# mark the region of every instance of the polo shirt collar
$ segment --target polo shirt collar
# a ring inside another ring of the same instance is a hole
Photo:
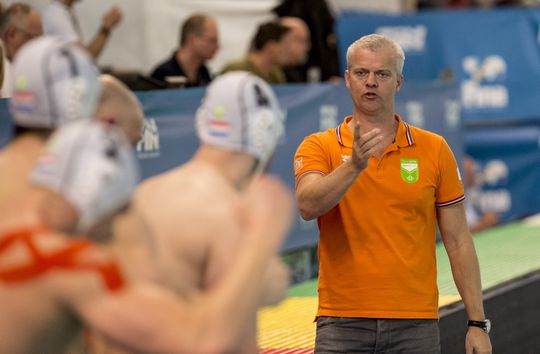
[[[398,128],[395,139],[398,147],[406,147],[414,145],[414,139],[409,124],[403,121],[399,115],[395,113],[394,118],[398,123]],[[352,116],[347,116],[344,120],[339,126],[335,128],[336,137],[340,145],[347,147],[352,148],[353,138],[353,132],[349,129],[348,124],[352,119]]]

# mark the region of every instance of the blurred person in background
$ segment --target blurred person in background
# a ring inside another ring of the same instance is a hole
[[[338,60],[337,45],[334,15],[326,0],[281,0],[277,6],[272,11],[279,17],[293,17],[302,19],[309,28],[311,44],[307,62],[303,65],[293,68],[286,69],[287,77],[300,82],[322,82],[329,81],[336,82],[342,80]]]
[[[81,30],[78,18],[74,10],[74,4],[79,0],[52,0],[43,12],[43,24],[44,34],[49,35],[60,36],[77,43],[87,50],[94,59],[98,58],[102,52],[112,32],[120,22],[122,18],[122,12],[118,7],[114,6],[103,16],[100,27],[92,40],[84,44]]]
[[[85,324],[127,349],[139,352],[198,353],[234,352],[256,310],[262,271],[277,250],[290,225],[292,202],[289,194],[283,185],[274,180],[266,179],[253,188],[239,212],[240,231],[244,236],[243,251],[222,281],[189,304],[172,293],[149,282],[127,280],[119,260],[105,249],[85,239],[81,235],[99,239],[102,232],[109,233],[111,228],[123,221],[123,214],[137,180],[136,161],[125,138],[116,127],[96,122],[81,121],[67,125],[56,132],[32,172],[33,189],[0,219],[0,353],[63,353]],[[77,235],[66,235],[42,225],[41,220],[53,215],[67,225],[76,225]],[[46,217],[28,201],[43,193],[47,194],[48,208]],[[116,255],[123,256],[121,249]]]
[[[126,135],[131,144],[134,145],[140,140],[144,123],[144,113],[140,102],[130,89],[118,79],[108,74],[103,74],[99,76],[99,81],[101,85],[101,94],[96,113],[96,118],[105,123],[118,126]]]
[[[2,11],[0,15],[0,35],[4,50],[3,56],[4,76],[4,80],[1,91],[1,97],[8,97],[11,95],[10,86],[10,63],[13,59],[21,47],[30,40],[41,35],[43,30],[42,25],[41,16],[37,10],[24,3],[13,3]]]
[[[42,35],[43,31],[41,16],[37,10],[24,3],[13,3],[3,11],[0,17],[0,33],[4,46],[6,56],[9,61],[13,61],[14,56],[22,46],[30,40],[34,38]]]
[[[288,60],[284,70],[286,76],[287,82],[305,82],[305,79],[298,74],[298,69],[306,64],[308,59],[308,55],[311,48],[310,32],[306,23],[301,19],[297,17],[291,17],[287,16],[279,18],[279,23],[285,27],[290,28],[290,32],[286,36]]]
[[[240,70],[250,72],[258,76],[270,84],[282,84],[286,83],[286,78],[282,68],[289,63],[287,36],[291,31],[290,28],[282,25],[276,21],[271,21],[260,25],[251,41],[250,48],[245,57],[226,64],[222,70],[223,73]]]
[[[5,56],[4,55],[4,50],[2,45],[0,44],[0,88],[3,87],[4,80],[5,74],[5,68],[6,60],[4,60]],[[0,98],[2,98],[6,97],[4,94],[3,89],[0,93]]]
[[[500,217],[497,212],[490,210],[485,210],[481,202],[482,184],[482,176],[479,170],[478,172],[479,167],[475,160],[470,155],[465,155],[462,160],[462,164],[464,175],[464,182],[467,198],[465,201],[465,208],[467,220],[470,231],[474,233],[488,229],[497,225],[500,223]]]
[[[12,65],[12,97],[8,103],[13,123],[13,140],[0,151],[0,210],[9,209],[27,189],[27,177],[48,136],[59,126],[68,122],[91,118],[94,114],[100,92],[97,71],[91,59],[85,51],[58,38],[40,37],[29,42],[21,48]]]
[[[137,189],[133,203],[134,207],[149,224],[157,250],[158,268],[163,280],[163,284],[173,289],[183,298],[191,302],[200,293],[213,288],[224,278],[240,254],[244,240],[236,221],[236,209],[253,182],[261,177],[283,132],[283,117],[276,97],[269,85],[255,75],[239,71],[222,74],[211,83],[196,116],[196,126],[201,145],[190,161],[179,167],[146,180]],[[259,306],[273,305],[281,300],[288,286],[289,274],[288,270],[276,255],[265,272],[259,300]],[[256,332],[256,314],[250,321],[250,331],[245,334],[244,345],[236,352],[257,353]]]
[[[184,21],[181,26],[179,38],[180,42],[179,46],[173,53],[171,57],[157,66],[151,73],[152,78],[166,82],[168,82],[167,77],[172,77],[179,76],[185,79],[181,85],[185,87],[207,86],[213,78],[206,64],[207,61],[212,59],[219,49],[219,33],[216,21],[210,16],[203,14],[194,14]]]

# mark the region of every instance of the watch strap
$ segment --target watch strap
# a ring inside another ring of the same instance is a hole
[[[487,332],[488,328],[487,320],[480,321],[472,320],[468,320],[467,325],[467,326],[471,326],[478,327],[482,329]]]

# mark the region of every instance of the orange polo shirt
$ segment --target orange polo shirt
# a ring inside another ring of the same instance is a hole
[[[317,219],[320,232],[319,249],[319,306],[317,316],[384,318],[438,318],[438,297],[435,248],[436,230],[436,208],[453,205],[464,201],[464,191],[456,161],[447,143],[441,136],[409,125],[396,116],[399,125],[395,140],[384,152],[380,160],[371,156],[367,167],[359,175],[338,205]],[[353,135],[347,124],[353,117],[348,116],[340,126],[308,136],[300,145],[295,156],[295,174],[297,183],[305,174],[313,173],[329,174],[351,156]]]

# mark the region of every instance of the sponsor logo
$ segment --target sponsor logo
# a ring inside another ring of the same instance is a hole
[[[40,157],[37,162],[32,173],[35,176],[39,176],[38,179],[47,176],[55,175],[58,169],[55,169],[57,160],[55,154],[51,153],[46,153]]]
[[[463,58],[462,65],[464,71],[470,78],[462,81],[461,86],[461,100],[464,108],[504,108],[508,106],[509,98],[508,90],[506,86],[497,83],[505,80],[507,68],[506,62],[500,55],[492,55],[487,57],[481,62],[477,56],[468,56]]]
[[[460,102],[457,100],[445,100],[444,109],[445,114],[444,119],[446,125],[448,129],[454,131],[459,130],[460,126],[461,118],[461,113],[460,115],[461,109]]]
[[[34,100],[34,94],[29,91],[15,91],[12,95],[11,101],[13,106],[15,110],[22,112],[33,112],[35,107]]]
[[[417,127],[423,128],[425,124],[424,106],[420,102],[416,101],[410,101],[406,103],[405,109],[407,116],[407,121],[413,125]]]
[[[428,32],[427,27],[423,25],[417,25],[415,26],[383,26],[379,27],[374,31],[376,33],[387,36],[395,40],[402,47],[405,52],[423,52],[425,49],[426,39]]]
[[[154,118],[147,118],[144,123],[143,132],[141,140],[137,144],[136,149],[138,158],[143,159],[152,158],[156,158],[160,156],[160,137],[158,128],[156,122]]]
[[[296,159],[294,163],[294,168],[295,172],[299,171],[302,167],[303,164],[302,157],[300,157]]]
[[[335,105],[321,105],[319,112],[319,130],[323,131],[337,126],[339,122],[338,121],[338,107]]]
[[[482,176],[482,182],[488,185],[493,186],[503,183],[506,183],[509,173],[508,167],[504,161],[500,160],[491,160],[487,162],[483,169]]]
[[[490,160],[481,168],[476,177],[477,181],[482,187],[477,193],[477,199],[473,202],[481,211],[492,211],[500,213],[503,213],[509,210],[512,206],[512,197],[510,192],[507,188],[503,188],[509,183],[509,169],[506,163],[502,160],[494,159],[495,160]]]
[[[213,108],[214,118],[207,121],[208,132],[211,136],[222,137],[226,137],[230,135],[231,125],[228,121],[224,120],[226,112],[225,106],[219,105]]]
[[[32,112],[34,109],[34,93],[27,90],[28,82],[26,76],[19,76],[15,81],[15,89],[12,95],[11,101],[13,106],[15,110],[23,112]]]
[[[419,179],[419,175],[418,160],[416,159],[412,159],[402,158],[400,159],[401,165],[401,176],[404,181],[408,183],[414,183],[418,181]]]
[[[493,211],[501,213],[508,211],[512,207],[511,196],[510,191],[506,189],[498,189],[494,190],[486,190],[481,192],[479,199],[478,204],[481,210],[486,211]]]
[[[286,124],[288,116],[288,111],[286,110],[281,110],[279,111],[281,122],[282,120],[283,127],[278,143],[279,144],[284,144],[286,141],[286,131],[287,133]]]

